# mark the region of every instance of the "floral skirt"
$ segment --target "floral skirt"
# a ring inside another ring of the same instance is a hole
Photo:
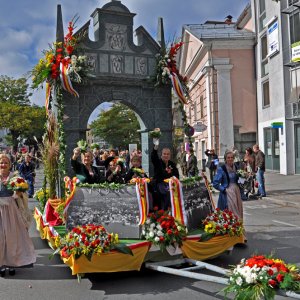
[[[31,239],[27,230],[24,222],[19,210],[13,197],[0,197],[0,267],[2,266],[17,267],[29,265],[35,263],[36,257],[34,247]]]
[[[227,199],[228,209],[238,216],[238,218],[243,219],[243,204],[242,202],[240,190],[237,184],[235,183],[230,183],[229,187],[226,189]]]

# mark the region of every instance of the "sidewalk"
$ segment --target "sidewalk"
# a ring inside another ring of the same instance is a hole
[[[268,199],[281,201],[288,202],[295,202],[300,204],[300,175],[282,175],[277,173],[265,172],[265,182],[267,197],[263,199]]]
[[[282,175],[277,173],[265,172],[265,185],[267,197],[261,199],[265,201],[270,200],[282,203],[295,203],[300,205],[300,175]],[[217,190],[213,195],[214,202],[217,203],[219,193]]]

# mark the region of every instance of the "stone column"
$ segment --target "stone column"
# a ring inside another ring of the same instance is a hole
[[[218,101],[218,110],[219,132],[219,139],[220,155],[223,155],[227,149],[231,148],[234,144],[233,116],[232,105],[232,99],[231,84],[230,71],[234,65],[215,65],[214,67],[217,72],[217,79]]]
[[[205,76],[206,80],[205,81],[206,91],[206,95],[207,113],[207,133],[208,137],[207,144],[207,149],[211,149],[215,146],[212,145],[212,137],[211,118],[211,78],[210,73],[211,67],[204,67],[202,71]]]

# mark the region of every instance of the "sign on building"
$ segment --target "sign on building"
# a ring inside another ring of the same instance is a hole
[[[278,52],[279,52],[279,32],[278,30],[279,24],[277,19],[276,21],[268,25],[268,55],[269,57],[273,55]]]
[[[292,55],[291,61],[294,62],[300,62],[300,41],[298,42],[297,42],[291,45]]]

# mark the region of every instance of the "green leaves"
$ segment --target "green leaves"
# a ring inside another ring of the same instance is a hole
[[[80,149],[82,153],[85,153],[87,151],[88,145],[86,141],[85,140],[81,140],[77,142],[77,145]]]
[[[201,234],[201,236],[198,242],[204,242],[209,240],[215,236],[215,235],[210,233],[204,232]]]
[[[28,94],[28,90],[29,84],[28,86],[26,78],[21,78],[15,79],[1,74],[0,79],[0,102],[5,102],[13,104],[24,105],[30,105],[30,101],[29,97],[33,94],[29,93]]]
[[[128,254],[132,256],[134,255],[132,251],[127,245],[123,244],[119,243],[121,244],[117,244],[113,246],[115,247],[113,249],[117,250],[119,252],[124,254]]]
[[[124,148],[129,146],[127,144],[133,143],[140,144],[140,134],[136,131],[140,129],[140,125],[134,112],[126,106],[118,103],[113,105],[110,109],[105,111],[101,111],[97,119],[91,123],[91,128],[94,136],[97,136],[102,138],[109,144],[114,147]]]

